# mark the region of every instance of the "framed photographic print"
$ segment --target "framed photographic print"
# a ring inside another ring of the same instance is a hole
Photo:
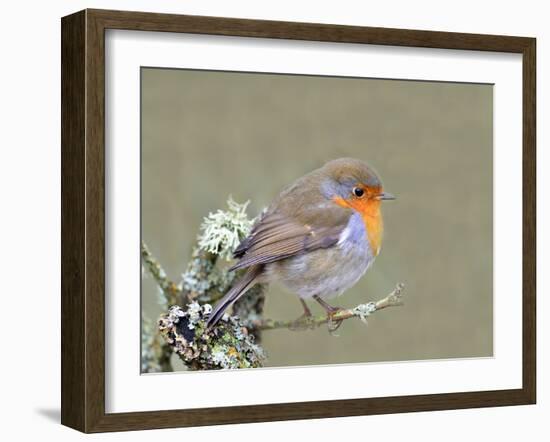
[[[62,423],[85,432],[95,432],[528,404],[536,402],[535,307],[536,252],[535,243],[535,42],[534,38],[97,10],[87,10],[62,18]]]

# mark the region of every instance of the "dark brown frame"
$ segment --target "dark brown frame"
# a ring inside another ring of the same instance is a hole
[[[62,341],[62,398],[61,423],[84,432],[96,432],[332,417],[527,404],[535,404],[536,396],[536,121],[536,42],[534,38],[302,23],[100,10],[85,10],[62,18]],[[523,57],[523,385],[520,389],[292,403],[110,414],[105,414],[105,306],[104,302],[105,198],[105,121],[104,46],[106,29],[138,30],[384,45],[520,53]]]

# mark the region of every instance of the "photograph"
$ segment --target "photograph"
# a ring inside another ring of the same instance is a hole
[[[140,73],[141,357],[140,374],[210,370],[259,369],[493,357],[493,104],[494,84],[438,81],[170,68],[141,66]]]

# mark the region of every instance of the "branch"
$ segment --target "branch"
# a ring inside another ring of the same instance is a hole
[[[294,320],[273,320],[269,319],[259,320],[253,320],[246,323],[253,329],[268,330],[286,328],[292,330],[311,329],[330,322],[335,323],[352,318],[358,317],[365,323],[368,316],[377,311],[390,307],[402,306],[404,303],[402,297],[405,284],[399,283],[391,293],[384,298],[378,301],[359,305],[351,309],[343,309],[337,312],[331,318],[327,315],[304,317]]]
[[[152,275],[160,289],[161,289],[166,299],[168,306],[177,304],[177,298],[181,291],[180,289],[173,281],[169,280],[166,273],[158,261],[153,256],[144,242],[142,240],[141,247],[141,252],[142,260],[150,274]]]
[[[172,306],[167,313],[160,316],[159,323],[159,330],[166,343],[180,358],[187,367],[192,370],[250,368],[261,367],[265,358],[263,350],[255,341],[252,331],[282,328],[294,329],[303,328],[313,328],[328,322],[338,322],[358,316],[365,323],[368,316],[377,311],[390,307],[403,305],[402,296],[404,284],[398,284],[392,293],[378,301],[359,305],[353,309],[337,311],[331,318],[325,315],[316,317],[301,318],[295,321],[251,320],[241,322],[238,316],[230,316],[226,314],[213,330],[208,329],[207,321],[212,309],[209,304],[201,305],[195,301],[187,305],[187,310],[177,306]]]
[[[164,296],[168,307],[179,303],[186,304],[197,299],[204,303],[211,303],[221,298],[230,286],[234,278],[234,273],[223,272],[215,267],[217,256],[202,250],[197,247],[193,251],[191,259],[186,270],[182,275],[182,280],[180,284],[177,284],[168,278],[166,273],[158,261],[149,250],[146,244],[142,240],[141,247],[141,254],[144,265],[148,272],[153,278]]]
[[[219,256],[195,246],[192,252],[191,259],[187,265],[187,268],[181,276],[181,286],[182,290],[180,303],[186,304],[195,300],[199,300],[203,303],[207,303],[212,302],[222,297],[224,292],[228,289],[232,282],[234,275],[219,269],[216,265]]]

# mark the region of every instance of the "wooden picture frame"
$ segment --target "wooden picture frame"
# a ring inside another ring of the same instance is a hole
[[[86,10],[62,18],[62,366],[62,424],[86,432],[98,432],[331,417],[527,404],[536,403],[536,153],[535,148],[536,116],[536,42],[534,38],[347,26],[100,10]],[[387,397],[245,406],[109,414],[105,412],[105,191],[105,29],[153,31],[332,42],[517,53],[522,55],[523,75],[523,383],[520,389]]]

